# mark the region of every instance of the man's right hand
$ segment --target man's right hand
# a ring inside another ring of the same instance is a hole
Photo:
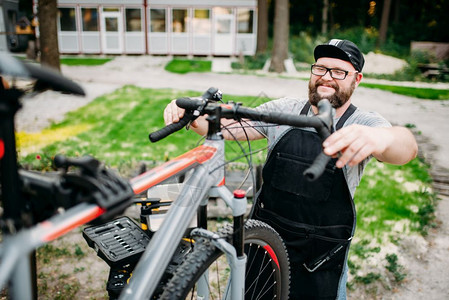
[[[181,108],[176,105],[176,100],[172,100],[166,107],[164,110],[164,120],[166,125],[179,122],[182,117],[184,116],[185,110],[186,109]],[[196,120],[192,122],[190,126],[194,128],[198,128],[198,123]]]

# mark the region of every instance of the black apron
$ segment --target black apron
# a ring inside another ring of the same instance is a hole
[[[3,79],[0,75],[0,91],[6,90],[5,89],[5,87],[3,83]]]
[[[355,210],[352,198],[342,169],[335,167],[336,159],[332,159],[326,167],[324,174],[314,182],[309,182],[301,175],[322,150],[322,141],[317,133],[296,128],[290,128],[278,142],[272,150],[263,168],[263,184],[254,208],[252,217],[268,223],[281,235],[287,247],[290,261],[291,274],[290,299],[336,299],[339,283],[346,260],[347,253],[355,227]],[[356,110],[355,106],[351,105],[337,123],[336,130],[340,129],[349,116]],[[306,115],[310,107],[308,102],[300,113]]]

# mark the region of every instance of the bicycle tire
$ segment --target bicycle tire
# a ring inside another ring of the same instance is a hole
[[[287,251],[281,238],[277,232],[267,224],[257,220],[248,220],[245,225],[245,252],[247,256],[247,266],[245,284],[245,299],[288,299],[289,295],[290,277],[289,261]],[[180,265],[162,293],[160,299],[167,300],[190,299],[195,292],[195,284],[200,278],[202,274],[221,258],[226,259],[224,254],[211,243],[208,239],[201,238],[195,241],[193,252],[189,254],[186,260]],[[233,231],[231,226],[227,226],[218,232],[219,236],[230,237]],[[221,290],[214,298],[211,294],[210,299],[222,299]],[[217,288],[208,286],[211,293],[216,292]],[[227,274],[229,275],[229,267],[226,261],[225,266],[228,268]],[[210,270],[209,275],[216,270]],[[208,276],[210,281],[212,276]],[[198,297],[194,299],[204,299]],[[256,274],[252,273],[256,270]]]

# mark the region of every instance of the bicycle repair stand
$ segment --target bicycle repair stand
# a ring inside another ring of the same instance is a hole
[[[14,119],[17,112],[21,107],[19,100],[24,93],[16,88],[7,89],[0,92],[0,171],[1,197],[3,212],[0,225],[3,233],[6,235],[15,233],[23,227],[29,225],[31,222],[30,216],[24,212],[25,202],[21,194],[16,153],[15,128]],[[21,285],[14,286],[10,284],[9,291],[15,295],[23,295],[27,289],[23,287],[32,287],[32,293],[29,298],[37,299],[37,289],[36,262],[35,251],[23,259],[13,276],[12,282],[21,282]],[[31,278],[22,275],[28,272],[20,270],[30,270]]]
[[[96,226],[88,227],[83,230],[83,235],[88,245],[96,251],[98,256],[109,265],[110,271],[107,283],[107,289],[110,299],[118,298],[122,289],[126,285],[129,278],[135,265],[144,251],[150,239],[149,235],[130,219],[127,217],[122,217],[104,224]]]
[[[118,299],[122,291],[127,284],[136,265],[154,233],[154,229],[150,226],[151,218],[161,206],[167,206],[171,204],[166,202],[161,203],[159,198],[148,198],[144,199],[136,199],[135,203],[141,205],[140,217],[141,227],[128,217],[124,216],[111,221],[104,224],[88,227],[83,230],[83,235],[88,245],[96,251],[98,256],[109,265],[110,270],[106,287],[110,299]],[[157,293],[161,291],[166,282],[172,275],[176,268],[183,260],[185,255],[189,253],[191,247],[189,241],[182,240],[177,249],[162,279]]]

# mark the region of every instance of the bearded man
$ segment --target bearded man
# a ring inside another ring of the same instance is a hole
[[[395,164],[405,164],[417,156],[417,143],[412,133],[406,128],[392,125],[376,112],[367,112],[357,108],[351,102],[351,96],[363,77],[364,56],[352,41],[333,39],[325,44],[317,46],[314,51],[315,62],[311,67],[311,75],[309,83],[309,100],[303,100],[284,98],[268,102],[258,107],[257,110],[286,112],[311,116],[318,113],[317,104],[322,99],[328,99],[335,109],[334,126],[334,133],[323,142],[314,129],[283,126],[273,126],[264,122],[246,121],[253,127],[244,129],[233,126],[232,135],[223,130],[223,136],[227,139],[256,139],[267,138],[269,147],[268,157],[263,169],[263,184],[257,195],[252,218],[264,221],[273,227],[281,236],[286,244],[290,260],[291,272],[290,299],[346,299],[347,257],[351,240],[355,231],[356,215],[353,197],[367,163],[373,157],[380,161]],[[306,181],[302,176],[303,171],[310,166],[316,156],[322,151],[335,158],[328,164],[324,173],[319,179],[311,183]],[[166,124],[178,122],[185,110],[179,108],[173,100],[165,109],[164,116]],[[203,135],[207,132],[207,121],[203,118],[198,118],[192,125],[193,130]],[[222,120],[223,125],[231,124],[232,120]]]

